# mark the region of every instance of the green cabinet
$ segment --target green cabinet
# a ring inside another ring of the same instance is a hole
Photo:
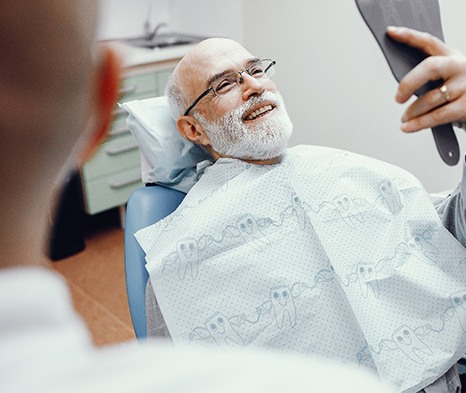
[[[118,107],[114,110],[114,116],[108,138],[99,148],[93,158],[84,164],[81,169],[81,174],[86,212],[92,215],[115,207],[124,205],[127,201],[130,194],[137,188],[142,186],[139,149],[135,140],[126,126],[127,113]],[[151,68],[140,71],[133,71],[124,77],[121,84],[120,97],[120,102],[153,97],[163,95],[166,84],[175,64],[164,67]]]

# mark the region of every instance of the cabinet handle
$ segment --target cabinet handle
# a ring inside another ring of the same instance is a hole
[[[122,95],[133,93],[136,89],[136,86],[134,85],[129,85],[125,87],[124,87],[119,90],[119,94]]]
[[[133,174],[133,176],[121,179],[110,183],[110,187],[113,189],[119,189],[127,186],[141,181],[141,179],[140,175],[134,176]]]
[[[109,135],[112,136],[116,136],[124,134],[130,132],[130,130],[126,127],[122,127],[110,131]]]
[[[132,143],[127,145],[114,147],[109,147],[105,149],[105,152],[109,155],[116,155],[130,151],[137,149],[138,149],[138,144],[135,142]]]
[[[115,116],[119,116],[127,113],[126,110],[125,110],[121,108],[116,108],[118,109],[114,109],[112,115]]]

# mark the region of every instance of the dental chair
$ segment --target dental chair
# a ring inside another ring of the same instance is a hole
[[[146,301],[145,296],[148,273],[145,268],[145,253],[134,236],[137,231],[161,220],[175,210],[181,202],[189,189],[197,182],[199,175],[198,164],[211,158],[205,151],[186,140],[180,135],[168,108],[166,97],[158,97],[148,99],[131,101],[119,105],[128,112],[127,126],[136,140],[141,154],[141,178],[146,187],[137,188],[130,197],[127,204],[124,247],[126,282],[128,300],[130,312],[137,339],[143,339],[147,337]]]
[[[124,251],[126,282],[127,295],[131,317],[137,339],[143,339],[147,337],[146,303],[145,296],[146,285],[149,277],[145,265],[145,254],[141,247],[134,236],[137,231],[161,220],[175,210],[183,199],[185,194],[179,191],[155,184],[150,184],[135,190],[131,195],[127,203],[125,231],[124,238]]]

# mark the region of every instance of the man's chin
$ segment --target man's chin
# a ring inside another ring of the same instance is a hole
[[[276,146],[272,147],[266,146],[260,149],[253,149],[243,150],[242,154],[238,154],[238,158],[245,160],[259,161],[270,160],[279,157],[283,156],[287,148],[287,144],[278,147]]]

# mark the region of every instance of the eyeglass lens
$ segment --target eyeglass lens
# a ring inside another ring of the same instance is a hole
[[[239,83],[242,83],[242,74],[246,72],[246,73],[255,78],[260,78],[266,75],[269,77],[273,75],[274,71],[274,66],[275,62],[271,60],[258,60],[249,67],[243,71],[235,72],[230,73],[222,76],[212,82],[212,88],[215,94],[221,95],[226,93],[229,91]]]

